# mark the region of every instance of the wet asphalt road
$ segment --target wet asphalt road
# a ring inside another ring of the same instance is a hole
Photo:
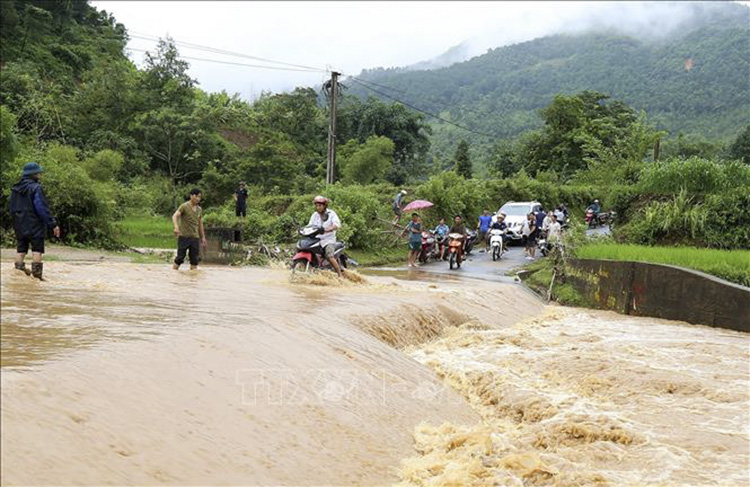
[[[522,244],[511,245],[501,259],[493,262],[491,253],[486,253],[482,249],[475,248],[463,263],[459,269],[450,270],[448,261],[432,261],[415,268],[407,267],[406,250],[405,255],[404,265],[363,269],[363,273],[377,275],[391,275],[416,280],[431,280],[438,276],[461,278],[469,278],[485,280],[510,282],[515,281],[514,277],[505,275],[508,271],[521,266],[528,262],[525,258]]]

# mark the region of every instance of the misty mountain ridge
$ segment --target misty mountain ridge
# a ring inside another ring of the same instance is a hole
[[[439,69],[486,53],[491,50],[558,34],[604,34],[629,36],[644,41],[661,41],[674,37],[681,37],[696,29],[709,26],[720,29],[732,27],[746,27],[750,25],[750,9],[740,4],[730,4],[718,1],[710,3],[682,3],[668,2],[644,4],[635,2],[613,3],[593,8],[578,18],[560,18],[557,25],[545,25],[535,26],[532,14],[524,17],[530,24],[514,26],[507,25],[497,31],[478,35],[465,40],[433,58],[402,67],[364,69],[362,74],[374,71],[410,71]]]
[[[674,136],[680,132],[715,139],[727,140],[734,137],[750,120],[750,55],[750,8],[737,4],[718,4],[706,15],[685,17],[669,35],[641,39],[617,33],[609,29],[595,29],[580,33],[555,34],[487,51],[466,61],[431,70],[380,69],[363,71],[359,78],[377,83],[378,94],[354,82],[349,92],[362,97],[377,96],[386,101],[400,100],[491,137],[478,135],[427,117],[433,125],[433,151],[441,158],[450,157],[460,139],[469,139],[474,147],[490,146],[499,139],[512,139],[526,132],[540,128],[542,123],[537,111],[549,104],[556,95],[592,90],[610,95],[647,114],[647,121]]]

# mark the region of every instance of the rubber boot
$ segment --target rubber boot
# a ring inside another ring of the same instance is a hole
[[[25,266],[25,262],[16,262],[15,265],[15,269],[22,271],[28,276],[32,275],[31,274],[31,271]]]
[[[43,276],[43,263],[39,262],[33,262],[32,265],[31,263],[32,267],[31,273],[33,277],[37,278],[42,281],[44,281]]]

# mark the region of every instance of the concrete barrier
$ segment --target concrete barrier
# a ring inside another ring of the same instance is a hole
[[[567,280],[588,300],[599,308],[612,310],[625,314],[662,318],[750,332],[750,288],[728,282],[704,273],[673,266],[649,263],[602,260],[572,259],[566,269]]]
[[[207,244],[206,248],[202,252],[202,261],[206,263],[221,264],[229,264],[244,257],[244,251],[241,246],[242,236],[240,230],[232,228],[211,227],[205,229]]]

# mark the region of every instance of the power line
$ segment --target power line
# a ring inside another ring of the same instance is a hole
[[[213,47],[172,39],[177,44],[192,49],[221,54],[277,64],[306,70],[322,72],[330,72],[330,70],[292,63],[264,58]],[[143,40],[157,42],[161,39],[159,37],[143,33],[133,32],[130,37]]]
[[[493,135],[475,131],[434,114],[414,106],[410,104],[369,86],[352,77],[350,77],[353,81],[370,90],[413,109],[417,111],[440,120],[444,122],[462,129],[471,133],[488,137],[497,137]]]
[[[424,94],[417,94],[417,96],[421,97],[425,102],[440,106],[450,111],[451,111],[456,109],[460,107],[453,107],[441,102],[439,102],[429,97],[425,97]],[[408,94],[407,91],[401,90],[391,87],[380,84],[367,80],[356,78],[352,76],[347,77],[361,82],[368,83],[380,87],[404,94]],[[486,115],[470,109],[464,109],[461,111],[472,113],[481,117],[486,116]]]
[[[199,61],[210,62],[222,64],[258,68],[262,68],[275,70],[292,71],[312,73],[313,71],[306,69],[291,68],[278,66],[259,65],[226,61],[211,59],[180,55],[180,59],[185,59]],[[144,49],[130,48],[125,48],[129,50],[146,53],[150,51]],[[314,71],[316,72],[326,72],[324,71]]]

